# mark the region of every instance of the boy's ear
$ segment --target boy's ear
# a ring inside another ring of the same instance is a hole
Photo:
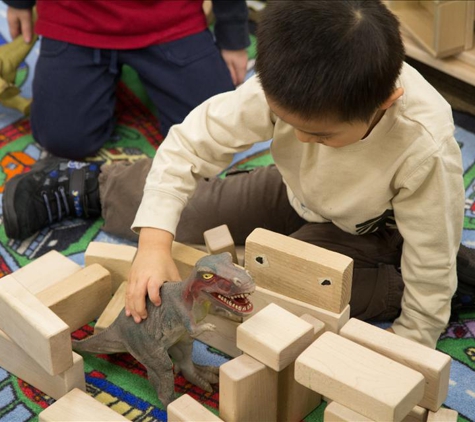
[[[390,108],[396,100],[400,98],[404,93],[404,88],[400,87],[397,87],[390,96],[380,107],[381,110],[386,110]]]

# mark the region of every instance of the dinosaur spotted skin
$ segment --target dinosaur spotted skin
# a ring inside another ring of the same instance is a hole
[[[139,324],[135,323],[133,319],[126,316],[124,308],[114,322],[105,331],[80,341],[73,340],[73,349],[80,352],[108,354],[113,353],[128,352],[146,367],[149,380],[156,391],[159,399],[165,407],[175,398],[174,385],[173,358],[176,374],[180,371],[187,380],[207,391],[213,392],[211,384],[218,382],[219,368],[193,364],[192,357],[193,339],[206,331],[214,331],[215,325],[207,323],[199,323],[207,314],[210,306],[241,316],[252,314],[253,307],[247,297],[255,290],[255,283],[247,271],[233,264],[230,253],[205,256],[198,261],[187,279],[180,282],[165,283],[160,290],[162,305],[156,306],[147,299],[147,307],[148,317]]]

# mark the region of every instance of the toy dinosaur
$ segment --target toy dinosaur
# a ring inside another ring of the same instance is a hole
[[[73,349],[80,352],[105,353],[118,353],[127,351],[146,367],[149,380],[155,389],[160,400],[165,407],[175,398],[174,387],[173,359],[176,373],[181,372],[188,381],[207,391],[212,392],[211,384],[218,381],[218,368],[210,366],[202,366],[194,364],[191,358],[192,354],[193,338],[206,331],[212,331],[216,327],[211,323],[197,323],[206,316],[211,305],[224,309],[232,313],[243,316],[251,313],[254,307],[247,297],[255,290],[255,284],[249,273],[242,268],[234,265],[230,252],[217,255],[208,255],[199,260],[186,280],[179,282],[167,282],[161,287],[160,294],[162,302],[160,306],[156,306],[147,298],[148,317],[138,324],[122,310],[114,322],[105,330],[84,340],[73,341]]]

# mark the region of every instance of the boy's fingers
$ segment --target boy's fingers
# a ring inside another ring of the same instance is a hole
[[[146,283],[143,287],[142,284],[136,283],[130,280],[127,286],[126,299],[126,315],[132,316],[136,323],[140,323],[143,318],[144,320],[147,316],[147,313],[145,303],[145,296],[147,292],[146,287]]]
[[[149,283],[148,290],[148,295],[150,299],[154,305],[158,306],[161,304],[160,291],[160,284],[156,283]]]

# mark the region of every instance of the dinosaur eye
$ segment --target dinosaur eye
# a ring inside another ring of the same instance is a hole
[[[213,274],[211,273],[204,273],[203,275],[202,273],[202,278],[206,280],[209,280],[213,278]]]

